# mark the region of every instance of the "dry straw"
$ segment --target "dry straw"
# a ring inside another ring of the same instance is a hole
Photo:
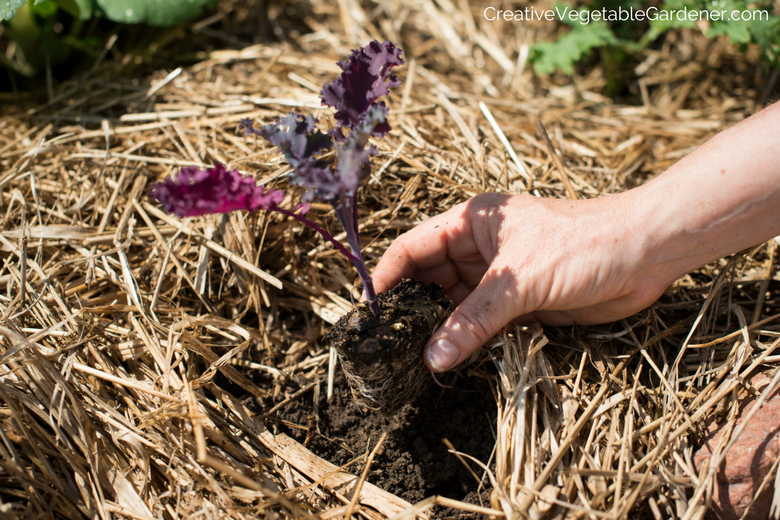
[[[237,130],[239,118],[251,117],[267,121],[294,108],[323,116],[314,90],[337,73],[334,61],[374,37],[399,42],[406,53],[403,93],[390,100],[393,131],[381,144],[374,175],[363,193],[360,226],[369,263],[373,265],[397,233],[482,191],[531,194],[546,197],[594,198],[630,188],[659,173],[718,131],[758,108],[754,89],[755,56],[742,57],[723,40],[707,40],[692,32],[674,33],[660,49],[647,51],[637,69],[642,105],[624,106],[601,95],[610,78],[600,66],[573,78],[535,78],[526,66],[529,42],[547,34],[548,26],[487,23],[463,1],[377,2],[370,12],[351,0],[314,3],[304,21],[315,32],[287,34],[283,44],[251,45],[213,52],[194,65],[135,81],[111,78],[112,62],[98,62],[91,73],[58,86],[50,102],[39,106],[5,105],[0,123],[0,425],[0,516],[7,518],[336,518],[345,516],[413,518],[436,504],[494,517],[619,518],[700,518],[712,494],[713,470],[693,468],[692,453],[707,419],[726,416],[733,429],[736,397],[750,387],[749,376],[780,361],[780,323],[775,241],[709,265],[675,283],[659,304],[620,323],[595,328],[510,330],[489,349],[499,414],[494,460],[483,469],[492,484],[492,504],[475,505],[435,496],[414,506],[364,480],[368,454],[339,469],[295,441],[268,428],[265,415],[253,415],[239,397],[285,395],[290,375],[327,378],[335,358],[318,343],[325,323],[332,323],[352,307],[353,273],[328,245],[295,223],[264,214],[237,214],[184,221],[163,214],[147,197],[148,185],[184,165],[222,162],[253,175],[263,184],[283,186],[286,167],[266,143],[244,138]],[[313,217],[329,227],[335,220],[326,207],[313,205]],[[197,28],[235,42],[208,21]],[[536,117],[546,126],[550,144],[536,132]]]

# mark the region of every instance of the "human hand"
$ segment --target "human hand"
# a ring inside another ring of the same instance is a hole
[[[647,184],[626,192],[596,199],[576,201],[493,194],[483,194],[426,221],[397,239],[386,251],[373,273],[375,290],[386,291],[406,276],[441,284],[458,307],[433,335],[426,348],[425,361],[437,373],[459,364],[514,318],[526,323],[535,320],[552,325],[604,323],[626,317],[652,304],[676,278],[700,266],[779,235],[780,224],[780,103],[776,103],[716,136]]]
[[[427,283],[440,283],[458,307],[437,330],[426,347],[425,361],[435,373],[448,370],[464,360],[513,319],[523,322],[537,321],[554,325],[600,323],[616,320],[633,314],[654,302],[677,276],[656,267],[647,253],[649,245],[637,228],[643,225],[632,216],[632,203],[625,194],[594,200],[573,201],[537,198],[527,195],[509,196],[489,193],[480,195],[422,223],[393,242],[374,270],[373,279],[377,292],[387,291],[403,278],[412,277]]]

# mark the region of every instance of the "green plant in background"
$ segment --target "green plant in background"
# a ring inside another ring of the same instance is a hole
[[[0,62],[22,75],[30,77],[35,75],[45,67],[60,63],[67,59],[72,49],[69,45],[60,44],[64,39],[71,36],[73,32],[80,33],[82,23],[78,21],[63,35],[64,27],[56,21],[57,5],[51,2],[40,2],[36,5],[20,2],[12,19],[5,24],[5,34],[10,41],[10,49],[4,55],[0,55]]]
[[[26,77],[34,77],[46,69],[64,63],[75,49],[91,54],[99,53],[100,42],[85,30],[85,22],[103,18],[115,23],[132,24],[142,23],[154,26],[172,26],[183,22],[198,14],[203,6],[215,4],[217,0],[0,0],[0,19],[12,49],[4,56],[0,53],[0,63]]]
[[[605,46],[619,46],[619,41],[607,23],[603,21],[591,21],[587,24],[580,23],[579,19],[572,20],[564,15],[561,21],[572,28],[554,42],[539,42],[533,45],[531,50],[530,59],[537,74],[547,74],[560,70],[567,74],[573,74],[574,64],[587,57],[593,49]],[[589,16],[589,9],[583,8],[577,11],[582,16]],[[558,5],[558,12],[563,13],[570,7]]]
[[[761,51],[762,60],[767,67],[780,69],[780,18],[771,1],[762,0],[750,3],[740,0],[667,0],[660,7],[650,0],[636,0],[632,2],[618,2],[611,0],[592,0],[575,12],[581,13],[574,21],[562,14],[570,12],[571,7],[560,4],[556,6],[556,16],[571,29],[553,42],[539,42],[532,47],[530,59],[537,74],[547,74],[559,70],[571,74],[576,63],[584,59],[595,49],[602,50],[602,60],[614,64],[623,61],[628,55],[640,51],[671,29],[704,27],[707,38],[726,36],[744,50],[748,44],[757,44]],[[652,19],[643,22],[635,21],[614,21],[592,20],[591,11],[615,11],[619,9],[649,12]],[[681,19],[671,14],[683,11],[726,13],[730,16],[712,18],[703,24],[688,18]],[[749,20],[733,20],[729,14],[733,12],[766,11],[767,15]],[[589,23],[581,23],[585,19],[589,19]]]
[[[156,26],[168,26],[180,23],[197,14],[203,6],[216,3],[216,0],[8,0],[0,3],[0,21],[13,19],[17,10],[26,4],[37,8],[42,5],[49,4],[45,9],[50,10],[58,7],[83,20],[88,20],[96,13],[112,21],[120,23],[144,23]]]

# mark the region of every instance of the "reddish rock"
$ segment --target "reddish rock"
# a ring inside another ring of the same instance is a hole
[[[780,452],[780,391],[775,391],[751,419],[737,441],[728,453],[717,474],[717,485],[713,493],[713,502],[709,517],[724,520],[737,520],[743,515]],[[708,424],[707,433],[702,446],[694,455],[694,464],[698,473],[705,461],[710,459],[724,432],[727,422],[724,418],[719,424],[714,421]],[[768,482],[746,516],[744,520],[763,520],[768,518],[774,487],[774,474]],[[740,407],[734,431],[738,428],[747,414],[754,405],[757,398],[746,394],[740,398]],[[771,380],[762,374],[754,378],[752,383],[761,393]]]

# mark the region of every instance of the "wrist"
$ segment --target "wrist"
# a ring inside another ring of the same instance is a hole
[[[701,265],[694,252],[696,245],[703,243],[703,238],[697,236],[696,232],[690,229],[686,229],[661,186],[651,183],[610,197],[613,208],[609,210],[614,217],[611,224],[615,236],[619,237],[623,244],[622,252],[624,261],[629,263],[628,276],[633,280],[633,284],[654,285],[660,292],[682,276]]]

